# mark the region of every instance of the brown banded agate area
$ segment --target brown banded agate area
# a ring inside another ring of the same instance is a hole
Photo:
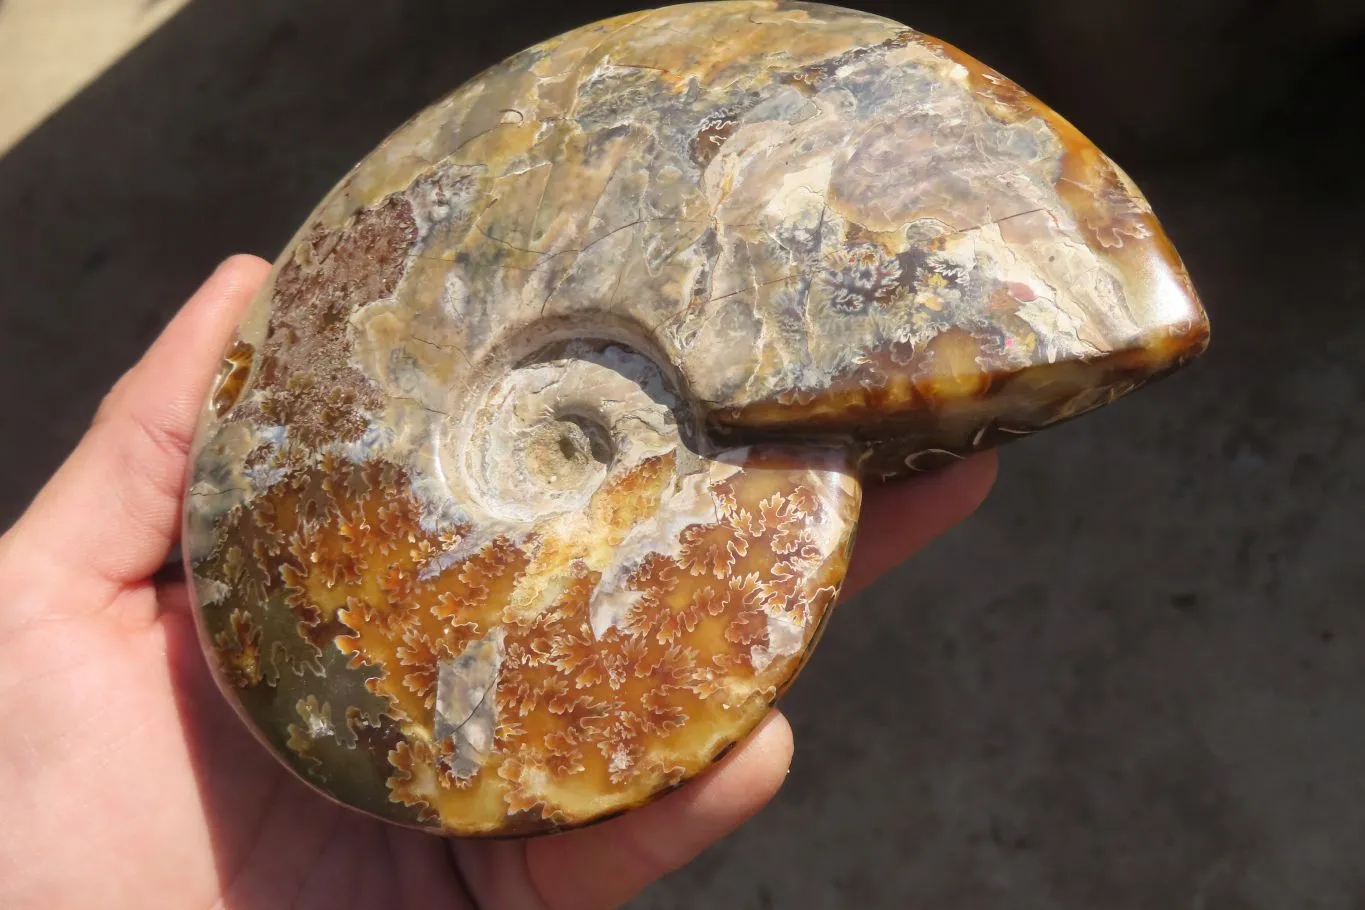
[[[1112,161],[1025,91],[949,46],[886,19],[824,5],[744,0],[668,7],[604,21],[550,40],[491,68],[399,129],[339,183],[289,245],[226,352],[194,445],[183,538],[202,638],[221,687],[265,745],[318,790],[349,806],[396,823],[457,835],[527,834],[570,828],[640,805],[699,772],[752,729],[805,663],[840,591],[865,483],[896,478],[1078,416],[1187,363],[1207,346],[1208,324],[1184,268],[1142,195]]]

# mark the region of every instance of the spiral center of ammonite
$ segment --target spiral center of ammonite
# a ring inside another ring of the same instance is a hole
[[[489,515],[512,522],[534,522],[556,514],[582,509],[608,478],[628,472],[647,458],[682,449],[682,459],[690,458],[677,414],[686,412],[676,388],[652,358],[631,347],[610,341],[577,340],[555,345],[508,368],[490,386],[462,423],[463,442],[455,450],[463,453],[454,478]]]
[[[564,414],[536,426],[527,435],[523,463],[528,473],[546,488],[580,489],[601,477],[613,459],[613,445],[609,430],[594,417],[574,414]]]

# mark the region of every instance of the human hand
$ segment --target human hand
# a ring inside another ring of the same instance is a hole
[[[268,264],[253,257],[233,257],[217,270],[106,398],[87,434],[17,523],[0,540],[0,850],[0,906],[14,910],[199,908],[483,908],[487,910],[594,910],[618,906],[738,827],[773,798],[787,772],[793,749],[790,727],[774,711],[747,740],[701,777],[649,806],[610,821],[563,835],[522,841],[455,841],[390,826],[330,803],[299,782],[256,742],[217,690],[201,652],[184,584],[158,581],[157,572],[176,550],[187,455],[196,418],[237,318],[268,274]],[[988,453],[916,481],[868,490],[845,596],[854,592],[974,511],[995,480],[996,458]]]

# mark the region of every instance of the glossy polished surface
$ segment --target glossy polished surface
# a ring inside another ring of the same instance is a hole
[[[389,820],[457,834],[525,833],[581,824],[641,803],[695,774],[754,726],[807,659],[842,581],[864,480],[897,477],[1081,414],[1187,362],[1206,346],[1208,326],[1183,268],[1137,188],[1075,130],[1020,89],[949,47],[884,19],[819,5],[735,2],[667,8],[593,24],[507,60],[404,126],[342,181],[299,233],[239,331],[202,419],[185,520],[203,634],[225,690],[271,748],[323,793]]]

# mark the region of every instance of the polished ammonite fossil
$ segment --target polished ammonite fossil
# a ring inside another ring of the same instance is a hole
[[[666,7],[599,22],[528,49],[480,75],[400,128],[337,185],[290,244],[236,334],[200,422],[186,503],[184,544],[202,637],[222,688],[265,744],[307,781],[336,800],[389,821],[457,835],[525,834],[573,827],[643,803],[703,769],[758,722],[806,661],[840,591],[864,485],[920,471],[1094,409],[1187,362],[1207,346],[1208,324],[1185,270],[1137,187],[1078,131],[1016,85],[950,46],[879,16],[808,3],[745,0]]]

